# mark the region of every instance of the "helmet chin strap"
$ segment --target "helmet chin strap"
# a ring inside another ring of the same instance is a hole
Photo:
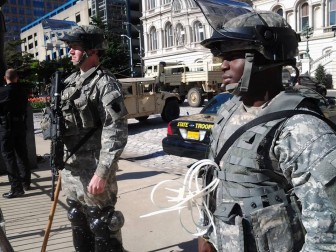
[[[234,89],[232,93],[239,96],[241,93],[246,92],[248,91],[251,75],[253,71],[254,55],[255,57],[254,53],[248,52],[246,53],[245,54],[245,61],[243,74],[239,82],[234,84],[233,84],[231,88],[229,87],[231,90]]]
[[[77,66],[81,66],[88,57],[89,57],[86,51],[84,51],[81,57],[75,64]]]
[[[244,71],[241,79],[238,86],[239,86],[239,91],[242,92],[247,92],[248,90],[252,72],[253,72],[253,68],[254,58],[255,57],[254,53],[251,53],[249,52],[245,54],[245,60]]]

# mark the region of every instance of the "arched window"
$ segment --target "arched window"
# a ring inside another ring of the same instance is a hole
[[[193,27],[194,33],[194,42],[202,42],[200,41],[204,40],[204,28],[202,24],[199,21],[195,22],[195,23]]]
[[[283,17],[283,10],[284,9],[280,8],[275,12],[278,14]]]
[[[329,3],[329,25],[335,25],[336,23],[336,0],[330,0]]]
[[[187,0],[187,8],[191,8],[189,9],[193,8],[197,7],[197,6],[194,0]]]
[[[153,26],[150,30],[150,50],[157,50],[157,33],[155,28]]]
[[[148,2],[147,1],[148,4],[147,5],[149,10],[152,9],[154,9],[156,6],[155,1],[157,0],[147,0]]]
[[[300,11],[301,21],[301,30],[303,30],[309,27],[309,7],[308,3],[304,3],[301,7]]]
[[[172,47],[173,45],[173,36],[172,25],[171,23],[167,23],[165,27],[165,47]]]
[[[181,46],[184,45],[185,41],[185,31],[183,26],[181,25],[183,24],[177,24],[176,29],[176,44],[177,46]]]
[[[182,6],[182,4],[180,0],[174,0],[173,6],[172,7],[173,13],[177,13],[181,12]]]

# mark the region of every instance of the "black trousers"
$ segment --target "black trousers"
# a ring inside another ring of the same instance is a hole
[[[31,180],[31,174],[26,141],[26,125],[24,120],[16,120],[9,123],[1,120],[0,127],[0,146],[2,155],[6,168],[8,174],[8,178],[12,189],[22,188],[22,183],[30,184]]]

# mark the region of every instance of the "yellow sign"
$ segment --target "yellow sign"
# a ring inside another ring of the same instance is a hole
[[[213,124],[196,123],[195,129],[201,129],[208,130],[213,128]]]
[[[178,122],[177,127],[180,127],[187,128],[189,124],[188,122]]]

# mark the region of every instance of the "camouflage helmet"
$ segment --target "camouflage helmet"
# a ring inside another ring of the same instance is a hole
[[[77,26],[73,27],[70,31],[66,32],[61,36],[58,38],[62,41],[63,41],[68,44],[74,43],[78,43],[82,45],[84,49],[88,49],[105,50],[106,48],[106,43],[104,35],[103,30],[96,26],[92,25],[84,25],[80,26]]]
[[[266,59],[270,61],[281,62],[286,62],[290,60],[294,60],[297,55],[298,49],[299,36],[296,33],[282,17],[276,13],[269,11],[251,11],[227,20],[220,28],[215,30],[211,38],[205,40],[200,43],[205,47],[211,49],[211,52],[216,56],[220,56],[233,51],[257,51]]]

